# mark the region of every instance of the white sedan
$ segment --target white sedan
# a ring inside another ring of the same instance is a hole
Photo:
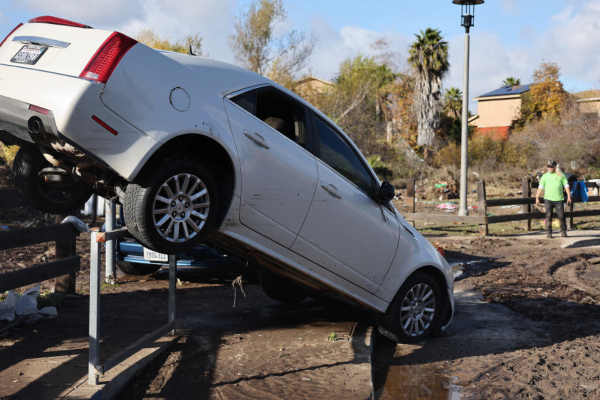
[[[67,20],[47,16],[33,19],[14,29],[0,45],[0,141],[21,146],[13,166],[16,189],[32,204],[45,212],[63,214],[81,206],[92,192],[122,203],[129,233],[146,247],[162,253],[177,254],[188,251],[204,241],[265,269],[261,277],[268,296],[291,304],[309,295],[341,298],[377,312],[380,331],[395,341],[415,342],[448,326],[453,314],[453,275],[445,259],[399,215],[390,202],[395,192],[388,182],[380,182],[358,149],[339,127],[300,97],[264,77],[229,64],[190,55],[153,50],[120,33],[100,30]]]

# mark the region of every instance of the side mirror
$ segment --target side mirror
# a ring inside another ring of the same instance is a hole
[[[378,202],[381,204],[385,204],[388,203],[394,198],[395,194],[395,190],[393,186],[388,182],[384,181],[379,189],[379,190],[376,197]]]

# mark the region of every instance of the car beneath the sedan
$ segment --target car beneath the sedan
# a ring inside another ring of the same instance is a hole
[[[397,211],[391,202],[395,191],[389,183],[380,181],[350,138],[325,115],[302,98],[264,77],[236,66],[196,56],[154,50],[121,33],[98,30],[76,22],[45,16],[16,27],[0,45],[0,140],[21,146],[13,166],[16,188],[30,204],[46,212],[62,214],[81,206],[92,192],[123,204],[126,226],[133,237],[146,248],[165,254],[183,254],[204,242],[261,268],[261,285],[270,296],[291,304],[307,296],[334,297],[375,312],[380,332],[393,340],[413,343],[446,328],[453,316],[453,274],[447,262]]]

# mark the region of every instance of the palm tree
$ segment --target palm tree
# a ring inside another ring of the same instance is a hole
[[[440,113],[443,101],[441,93],[442,79],[449,71],[448,44],[443,38],[440,31],[436,29],[427,28],[425,32],[421,31],[419,35],[415,33],[416,39],[409,48],[409,62],[412,66],[416,74],[415,95],[413,105],[417,115],[418,125],[418,133],[417,144],[424,147],[425,153],[425,162],[429,164],[429,148],[433,145],[436,133],[440,125]]]
[[[452,115],[454,119],[460,118],[462,110],[462,93],[459,89],[455,87],[451,87],[445,91],[445,96],[444,94],[445,101],[444,110],[448,115]]]
[[[503,86],[517,86],[521,84],[520,81],[520,79],[512,77],[507,77],[503,82]]]

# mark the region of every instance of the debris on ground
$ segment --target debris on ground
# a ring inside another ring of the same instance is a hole
[[[425,189],[421,188],[418,192],[417,197],[422,200],[433,199],[438,199],[441,201],[455,199],[459,198],[458,188],[458,184],[454,177],[453,173],[443,166],[442,168],[447,178],[443,179],[439,179],[434,182],[433,185]]]
[[[89,232],[89,228],[87,224],[78,218],[74,216],[68,216],[62,220],[61,223],[72,223],[77,230],[82,233],[87,232]]]
[[[0,337],[8,332],[8,330],[22,323],[27,325],[35,323],[44,318],[52,318],[57,316],[57,311],[55,306],[49,306],[38,309],[37,299],[40,292],[40,284],[20,295],[10,289],[4,301],[0,303],[0,321],[5,321],[9,323],[0,326]]]

